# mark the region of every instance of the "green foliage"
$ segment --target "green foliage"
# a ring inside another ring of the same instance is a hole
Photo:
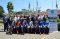
[[[25,14],[28,14],[29,12],[30,11],[26,9],[22,9],[21,12]]]
[[[4,7],[0,6],[0,16],[1,18],[4,12],[3,8]]]
[[[58,27],[58,31],[60,31],[60,19],[58,18],[57,17]]]
[[[58,18],[57,17],[57,22],[60,22],[60,19]]]
[[[58,24],[58,31],[60,31],[60,24]]]
[[[7,7],[9,13],[12,12],[13,8],[13,6],[12,2],[8,2]]]

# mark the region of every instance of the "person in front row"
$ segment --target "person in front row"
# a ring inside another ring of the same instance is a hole
[[[24,19],[23,23],[22,26],[23,24],[23,29],[24,33],[27,32],[27,27],[28,25],[26,19]]]
[[[19,33],[19,32],[21,24],[20,20],[17,20],[16,25],[16,29],[18,35]]]
[[[33,21],[30,20],[29,27],[30,25],[30,33],[33,33],[33,27],[34,29],[33,25]]]

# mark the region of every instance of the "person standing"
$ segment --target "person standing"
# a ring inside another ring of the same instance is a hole
[[[8,19],[8,23],[7,21],[8,25],[8,32],[7,30],[6,34],[12,35],[12,27],[10,17]]]
[[[8,16],[4,14],[3,17],[4,28],[4,32],[6,29],[8,32]]]
[[[19,19],[16,23],[16,27],[17,35],[19,32],[19,28],[21,25],[21,23]]]
[[[13,19],[14,23],[14,27],[16,27],[16,23],[18,18],[17,19],[17,15],[15,15]]]
[[[13,28],[12,33],[17,33],[16,30],[16,25],[17,19],[17,15],[13,15],[12,22],[12,26]]]
[[[34,29],[33,25],[33,21],[31,19],[29,24],[30,28],[30,33],[33,33],[33,27]]]

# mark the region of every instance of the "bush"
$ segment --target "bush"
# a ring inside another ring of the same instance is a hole
[[[58,24],[58,31],[60,31],[60,24]]]
[[[58,27],[58,31],[60,31],[60,19],[58,18],[57,17]]]
[[[3,23],[3,20],[0,20],[0,23]]]
[[[58,18],[57,17],[57,22],[60,22],[60,19]]]

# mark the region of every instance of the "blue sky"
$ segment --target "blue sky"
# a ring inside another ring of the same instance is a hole
[[[3,7],[6,13],[7,11],[7,3],[10,1],[13,3],[14,7],[14,11],[20,11],[22,9],[28,9],[29,1],[30,3],[31,6],[30,6],[32,10],[33,8],[36,9],[36,0],[5,0],[0,0],[0,5],[3,6]],[[40,10],[45,11],[47,9],[56,9],[56,0],[43,0],[37,0],[38,2],[38,8],[39,6]],[[60,0],[57,0],[58,7],[60,8]],[[52,1],[53,1],[53,4],[52,3]],[[53,5],[53,8],[52,6],[52,5]]]

